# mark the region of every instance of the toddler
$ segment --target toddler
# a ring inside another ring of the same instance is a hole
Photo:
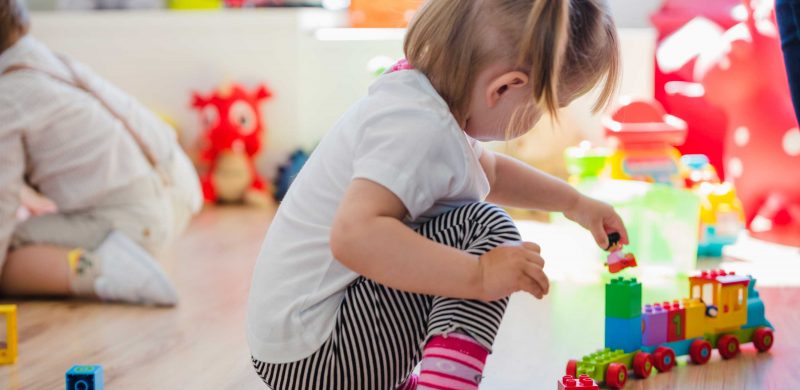
[[[482,148],[478,141],[508,140],[526,133],[545,112],[554,115],[558,109],[602,83],[596,109],[604,107],[613,94],[619,70],[617,36],[605,0],[430,0],[420,9],[409,28],[405,41],[406,60],[373,83],[366,97],[357,102],[325,136],[292,185],[268,231],[255,269],[249,299],[247,333],[255,370],[272,389],[476,389],[511,293],[523,291],[542,299],[549,286],[538,244],[522,241],[510,217],[498,205],[561,212],[590,231],[601,248],[608,247],[607,233],[618,232],[628,242],[622,220],[609,205],[583,196],[567,184],[511,158]],[[421,361],[420,377],[410,375]]]
[[[176,292],[158,263],[151,254],[180,232],[201,205],[199,183],[190,162],[180,148],[171,129],[134,99],[72,60],[55,54],[28,34],[29,24],[27,13],[18,0],[0,0],[0,268],[0,292],[6,295],[74,296],[141,304],[174,305],[177,301]],[[15,221],[22,194],[34,216],[20,223]],[[35,189],[53,202],[41,201],[27,187]]]

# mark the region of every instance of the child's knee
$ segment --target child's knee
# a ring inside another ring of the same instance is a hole
[[[509,238],[509,241],[520,241],[520,235],[518,230],[512,219],[504,209],[496,205],[485,202],[479,202],[465,206],[467,213],[468,220],[487,227],[489,235],[501,235]]]

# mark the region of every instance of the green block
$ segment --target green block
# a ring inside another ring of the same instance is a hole
[[[641,315],[642,305],[642,284],[635,278],[626,279],[622,277],[611,279],[606,285],[605,290],[605,313],[606,317],[625,319],[633,318]]]
[[[584,356],[578,361],[576,370],[578,375],[584,374],[588,375],[600,383],[605,382],[605,376],[608,366],[612,363],[620,363],[631,369],[633,358],[637,350],[627,354],[621,350],[613,350],[606,348]]]

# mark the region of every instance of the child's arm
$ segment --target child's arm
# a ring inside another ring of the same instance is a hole
[[[501,246],[479,257],[432,241],[416,233],[401,222],[407,211],[402,202],[390,191],[377,183],[363,179],[356,179],[349,186],[335,217],[331,235],[331,249],[336,259],[355,272],[378,283],[400,290],[438,296],[489,301],[506,297],[515,291],[526,291],[539,298],[548,292],[549,283],[543,271],[544,262],[539,253],[539,247],[532,243]]]
[[[487,200],[501,205],[519,208],[561,212],[568,218],[578,223],[592,233],[598,245],[604,249],[608,247],[607,233],[616,231],[622,235],[621,243],[627,244],[627,234],[624,224],[612,207],[604,203],[582,195],[570,185],[559,179],[549,175],[513,158],[497,153],[486,151],[481,155],[481,163],[487,173],[491,186],[491,191]]]

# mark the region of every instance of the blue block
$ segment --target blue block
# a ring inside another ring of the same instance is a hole
[[[647,346],[643,346],[642,349],[643,352],[652,353],[659,347],[666,347],[672,349],[676,356],[680,356],[689,355],[691,345],[694,341],[699,339],[703,339],[703,336],[694,338],[661,344],[659,345]]]
[[[623,318],[606,317],[605,322],[605,347],[613,350],[620,349],[627,353],[641,349],[642,345],[642,323],[641,316],[635,316],[637,317],[621,319]]]
[[[66,372],[66,390],[103,390],[103,370],[101,365],[75,365]]]

